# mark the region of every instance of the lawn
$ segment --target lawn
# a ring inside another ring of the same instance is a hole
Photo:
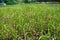
[[[56,40],[60,40],[60,4],[22,4],[18,5],[9,5],[2,7],[0,7],[0,40],[54,40],[52,39]]]

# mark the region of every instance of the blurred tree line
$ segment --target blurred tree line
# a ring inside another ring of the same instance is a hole
[[[15,4],[21,2],[27,3],[34,2],[60,2],[60,0],[0,0],[0,3],[12,4]]]

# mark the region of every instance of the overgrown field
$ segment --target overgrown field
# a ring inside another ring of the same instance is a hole
[[[56,40],[60,40],[60,4],[24,4],[20,5],[14,5],[10,6],[10,5],[4,7],[0,7],[0,40],[54,40],[52,39]]]

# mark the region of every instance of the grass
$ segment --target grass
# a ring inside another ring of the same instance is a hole
[[[60,4],[24,4],[20,5],[14,5],[10,6],[10,5],[4,7],[0,7],[0,40],[54,40],[52,39],[56,40],[60,40]]]

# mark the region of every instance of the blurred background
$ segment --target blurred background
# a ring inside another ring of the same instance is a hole
[[[7,4],[8,5],[21,3],[28,3],[39,2],[60,2],[60,0],[0,0],[0,5],[6,5]]]

